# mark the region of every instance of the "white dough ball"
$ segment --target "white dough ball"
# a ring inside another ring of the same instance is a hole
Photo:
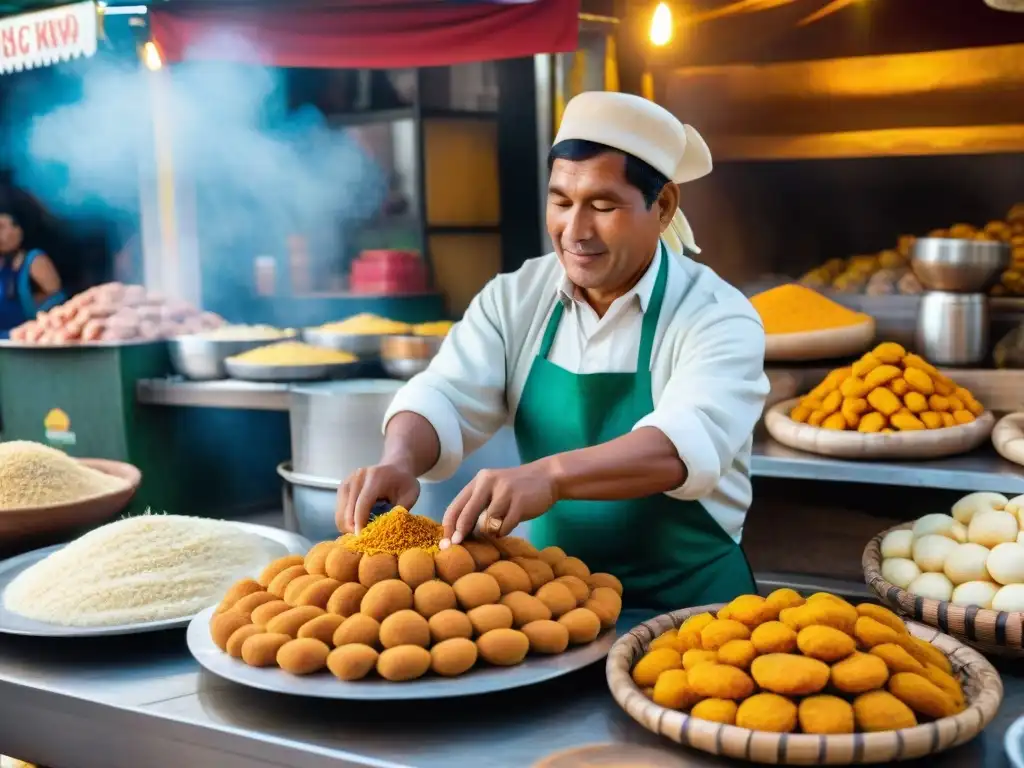
[[[1019,495],[1009,500],[1003,510],[1006,511],[1017,516],[1019,524],[1024,528],[1024,495]]]
[[[1024,530],[1022,530],[1018,532],[1017,540],[1016,541],[1020,544],[1024,544]]]
[[[907,589],[911,582],[921,575],[920,569],[913,560],[902,558],[890,558],[882,562],[881,571],[881,577],[888,582],[903,589]]]
[[[894,558],[910,558],[912,555],[912,548],[914,537],[913,530],[897,530],[889,533],[882,539],[881,546],[881,555],[883,559]]]
[[[993,610],[1010,612],[1024,612],[1024,584],[1015,584],[1002,587],[996,594],[992,600],[991,607]]]
[[[998,544],[989,555],[986,564],[992,579],[1004,585],[1024,583],[1024,545],[1013,542]]]
[[[913,526],[912,531],[914,539],[932,534],[943,535],[954,539],[953,531],[958,522],[949,515],[936,513],[925,515],[918,519]]]
[[[950,603],[960,606],[976,606],[982,608],[990,608],[994,597],[1000,589],[1000,585],[987,581],[980,580],[966,582],[959,585],[953,590]]]
[[[1007,505],[1008,499],[1001,494],[989,492],[976,492],[963,497],[952,506],[951,513],[955,520],[965,525],[969,524],[975,514],[982,511],[1001,510]]]
[[[938,534],[929,534],[915,539],[912,550],[913,560],[923,572],[942,572],[944,567],[945,559],[960,545],[952,539]]]
[[[968,527],[968,541],[992,548],[1001,543],[1016,541],[1019,528],[1017,519],[1013,514],[1003,511],[985,511],[974,515]]]
[[[950,600],[953,590],[953,585],[944,574],[930,572],[922,574],[908,586],[907,591],[917,596],[942,601]]]
[[[944,564],[943,571],[954,585],[958,585],[968,582],[981,581],[991,579],[985,565],[991,551],[982,545],[970,543],[965,543],[957,546],[947,557]]]

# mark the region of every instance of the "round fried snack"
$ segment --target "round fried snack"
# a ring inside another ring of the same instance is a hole
[[[415,645],[426,648],[430,645],[430,632],[427,620],[414,610],[402,610],[387,616],[380,625],[379,639],[382,646],[386,649],[403,645]]]
[[[374,583],[368,590],[361,602],[360,612],[369,616],[380,622],[393,613],[413,607],[413,591],[407,584],[397,579],[389,579]]]
[[[327,612],[347,618],[360,612],[361,603],[367,592],[367,588],[355,581],[342,584],[331,594],[326,606]]]
[[[492,630],[499,629],[509,629],[513,626],[514,618],[511,609],[504,605],[496,604],[490,604],[480,606],[468,612],[467,615],[477,635],[482,635]]]
[[[279,599],[272,602],[266,603],[254,609],[251,615],[251,621],[258,626],[265,627],[270,620],[281,613],[291,608],[285,601]]]
[[[700,698],[689,688],[687,680],[687,673],[680,669],[666,670],[659,676],[650,698],[657,704],[668,709],[681,710],[687,709]]]
[[[748,698],[754,691],[754,681],[744,671],[728,665],[716,663],[712,664],[700,664],[687,671],[689,688],[700,698],[717,698],[739,700]]]
[[[296,605],[312,605],[326,610],[331,597],[335,591],[343,585],[336,580],[328,577],[319,577],[319,580],[310,584],[301,590],[296,601]]]
[[[596,614],[585,608],[577,608],[563,615],[557,620],[568,630],[571,644],[578,645],[589,643],[596,639],[601,630],[601,622]]]
[[[526,571],[520,566],[508,560],[495,563],[487,568],[485,573],[492,576],[499,585],[502,595],[517,591],[523,591],[529,593],[533,591],[532,581]]]
[[[337,545],[334,540],[321,542],[313,546],[307,553],[303,563],[307,573],[323,576],[326,576],[326,561],[329,554]]]
[[[588,586],[593,590],[600,587],[610,588],[614,591],[621,597],[623,593],[623,586],[620,580],[612,574],[606,573],[592,573],[587,582]]]
[[[319,641],[330,647],[334,647],[333,638],[337,630],[346,619],[338,615],[327,613],[313,619],[300,627],[297,638],[311,638]]]
[[[358,581],[359,568],[363,553],[347,549],[344,545],[334,547],[328,554],[325,561],[325,575],[344,584]]]
[[[455,608],[457,604],[457,596],[452,586],[440,580],[435,579],[420,585],[414,593],[414,604],[415,610],[428,619],[440,612]]]
[[[364,614],[354,614],[343,621],[336,631],[333,637],[333,643],[337,648],[349,644],[361,644],[376,648],[379,642],[380,624],[373,618]]]
[[[337,648],[328,655],[327,662],[327,667],[334,676],[343,681],[355,681],[364,678],[376,665],[378,658],[378,652],[369,646],[356,643],[352,643]]]
[[[736,701],[722,699],[710,698],[699,701],[691,707],[690,715],[695,718],[728,725],[734,725],[738,708]]]
[[[889,678],[889,669],[883,660],[877,656],[865,653],[856,653],[851,656],[835,664],[831,670],[831,682],[836,689],[847,694],[859,694],[878,689],[883,687]]]
[[[561,583],[568,587],[576,600],[578,606],[581,606],[590,597],[590,590],[585,581],[575,576],[569,575],[561,576],[555,579],[556,582]]]
[[[870,649],[870,653],[879,657],[885,662],[891,673],[908,672],[919,672],[923,670],[923,665],[898,644],[883,643]]]
[[[552,566],[556,578],[564,576],[574,576],[582,580],[585,585],[591,574],[587,565],[581,559],[574,557],[567,557],[560,560]]]
[[[319,671],[325,667],[331,649],[321,641],[311,638],[302,638],[289,641],[278,650],[277,657],[278,666],[283,670],[294,675],[308,675]]]
[[[740,703],[736,715],[736,726],[752,730],[781,733],[789,733],[796,729],[798,714],[797,706],[787,698],[773,693],[758,693]]]
[[[871,618],[883,624],[895,632],[902,635],[907,635],[908,631],[903,621],[892,611],[887,608],[869,603],[862,603],[855,606],[859,616]]]
[[[228,641],[234,632],[242,627],[252,623],[249,617],[239,612],[229,611],[221,614],[215,614],[210,623],[210,634],[213,641],[222,651],[226,651]]]
[[[952,674],[952,667],[949,659],[939,648],[919,638],[907,635],[899,644],[915,659],[922,665],[932,663],[947,674]]]
[[[564,626],[556,621],[542,619],[531,622],[521,627],[521,631],[528,637],[531,652],[545,654],[558,654],[564,652],[569,643],[569,632]]]
[[[482,635],[477,641],[480,656],[488,662],[497,666],[511,666],[522,662],[529,650],[529,641],[526,635],[519,631],[511,629],[494,629]]]
[[[247,639],[252,636],[263,632],[263,628],[254,624],[249,624],[241,627],[233,632],[226,645],[226,651],[232,658],[241,658],[241,650],[242,646]]]
[[[543,561],[536,557],[514,557],[511,561],[518,565],[526,571],[531,580],[532,586],[534,591],[555,578],[552,568]]]
[[[780,588],[769,594],[766,598],[766,604],[777,618],[780,612],[786,608],[799,607],[805,603],[804,598],[791,588]]]
[[[536,621],[551,619],[551,611],[544,603],[537,598],[524,592],[513,592],[501,598],[500,603],[512,611],[515,627],[519,628]]]
[[[428,621],[431,636],[433,643],[439,643],[451,638],[473,638],[473,626],[468,616],[463,612],[453,609],[447,609],[432,615]]]
[[[700,649],[692,649],[684,652],[681,659],[683,668],[688,671],[701,664],[712,663],[717,663],[718,659],[718,655],[716,651],[707,651]]]
[[[641,688],[654,686],[660,674],[666,670],[682,668],[680,654],[672,649],[662,648],[649,651],[637,661],[632,670],[633,681]]]
[[[482,571],[502,558],[498,549],[494,545],[489,542],[480,540],[467,540],[461,544],[469,553],[475,562],[476,570]]]
[[[464,610],[469,611],[480,606],[497,603],[501,597],[501,589],[496,579],[485,573],[475,572],[466,575],[457,580],[452,586],[460,606]]]
[[[701,633],[706,626],[715,620],[715,616],[708,612],[704,612],[687,618],[679,628],[679,632],[690,630]]]
[[[298,606],[290,609],[279,614],[269,621],[266,627],[267,632],[274,634],[286,634],[293,638],[297,637],[298,630],[309,621],[325,613],[322,609],[312,606]]]
[[[435,566],[438,577],[448,584],[453,584],[462,577],[476,570],[476,564],[470,553],[463,546],[455,544],[435,554]]]
[[[358,564],[358,581],[369,590],[376,584],[387,581],[399,581],[399,575],[397,558],[388,552],[362,556]]]
[[[767,620],[777,618],[778,612],[769,607],[765,598],[750,594],[737,597],[723,608],[718,615],[718,619],[733,619],[752,629]]]
[[[539,558],[539,551],[529,542],[519,537],[512,536],[496,538],[491,540],[504,558],[511,559],[518,557]]]
[[[865,732],[877,732],[903,729],[917,726],[917,719],[909,707],[887,691],[877,690],[859,695],[853,702],[855,721],[859,730]]]
[[[746,640],[750,638],[751,632],[747,626],[737,621],[729,619],[715,619],[707,624],[701,631],[702,646],[704,650],[716,650],[729,641],[739,639]]]
[[[917,713],[937,719],[957,714],[961,709],[950,695],[921,675],[913,673],[896,673],[890,679],[888,685],[889,692]]]
[[[260,591],[248,595],[240,599],[232,606],[231,610],[247,615],[251,617],[254,610],[262,605],[278,601],[278,598],[265,591]]]
[[[260,585],[265,588],[269,587],[275,577],[285,570],[295,566],[302,566],[305,558],[301,555],[289,555],[280,558],[268,564],[262,572],[257,580]]]
[[[267,591],[279,598],[284,598],[286,588],[293,580],[302,576],[308,575],[301,563],[284,568],[272,580],[267,587]]]
[[[554,546],[550,546],[540,550],[538,557],[553,568],[556,563],[567,557],[566,553],[560,547]]]
[[[431,659],[431,668],[436,674],[446,677],[453,677],[467,672],[476,662],[478,655],[477,645],[471,640],[457,637],[440,642],[430,649]]]
[[[265,592],[263,586],[255,580],[251,579],[244,579],[231,586],[216,609],[215,614],[222,613],[236,605],[241,599],[253,594]]]
[[[590,591],[590,596],[584,603],[583,607],[595,613],[600,620],[602,628],[609,628],[615,625],[621,612],[622,606],[621,596],[612,589],[605,587],[596,587]]]
[[[757,655],[757,651],[753,643],[749,640],[734,640],[728,642],[718,650],[718,662],[736,667],[744,670],[748,670],[753,660]]]
[[[953,677],[932,664],[926,664],[923,670],[920,674],[941,689],[954,700],[957,705],[962,708],[965,704],[965,700],[962,688],[959,682]]]
[[[818,660],[790,654],[769,654],[756,658],[751,665],[751,674],[760,687],[768,691],[788,696],[806,696],[820,692],[828,684],[830,669],[826,664]]]
[[[388,649],[381,653],[377,661],[377,670],[380,675],[387,680],[397,682],[412,680],[420,677],[429,670],[431,663],[431,653],[424,648],[417,646],[406,645]]]
[[[551,612],[553,618],[557,619],[567,612],[576,608],[577,603],[573,594],[565,584],[553,581],[538,589],[535,596],[545,604]]]
[[[276,665],[277,652],[281,647],[293,639],[287,634],[260,633],[247,638],[242,644],[241,653],[241,658],[247,665],[255,667],[267,667]]]
[[[800,703],[798,711],[798,717],[801,729],[804,733],[825,735],[838,734],[849,734],[854,732],[855,724],[853,707],[847,702],[839,697],[828,695],[818,695],[803,699]]]
[[[298,597],[306,587],[315,583],[326,577],[310,574],[304,574],[290,581],[284,591],[283,598],[288,604],[294,607],[299,606]]]
[[[853,638],[837,629],[822,625],[814,625],[805,628],[798,633],[797,642],[799,649],[805,656],[823,661],[827,663],[833,663],[854,654],[856,648],[856,644]]]
[[[905,633],[899,632],[869,616],[861,615],[856,622],[853,635],[861,646],[869,649],[877,645],[885,643],[894,643],[898,644]]]
[[[791,653],[797,649],[797,634],[793,629],[778,621],[768,621],[754,629],[750,639],[759,654],[780,653]]]
[[[404,551],[398,558],[398,567],[399,577],[414,590],[421,584],[431,580],[435,577],[435,567],[433,555],[420,547]]]

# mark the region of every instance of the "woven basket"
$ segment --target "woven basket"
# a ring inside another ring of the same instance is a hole
[[[772,406],[765,414],[764,421],[766,429],[775,440],[791,448],[829,457],[852,459],[928,459],[965,453],[981,445],[991,434],[995,418],[988,410],[970,424],[939,429],[885,434],[825,429],[794,421],[787,415],[800,400],[792,399]]]
[[[969,606],[957,606],[947,602],[917,596],[885,580],[881,575],[881,541],[890,531],[911,529],[913,524],[907,523],[877,534],[867,545],[862,556],[862,564],[867,584],[885,604],[896,611],[948,634],[986,654],[1014,658],[1024,657],[1024,614],[999,611]]]
[[[799,361],[833,359],[858,355],[870,346],[875,336],[875,323],[873,318],[869,318],[864,322],[856,325],[833,329],[805,332],[778,334],[766,334],[765,360],[774,362],[783,361]]]
[[[690,616],[707,611],[718,611],[722,604],[680,610],[657,617],[638,626],[617,640],[610,651],[606,667],[606,674],[613,697],[628,714],[647,729],[679,743],[708,753],[751,762],[793,765],[842,765],[884,763],[919,758],[961,745],[980,733],[994,718],[1003,697],[1003,686],[998,673],[981,654],[950,637],[918,623],[905,622],[913,635],[933,644],[947,655],[963,687],[968,707],[958,715],[897,731],[835,735],[783,734],[751,730],[693,718],[686,714],[659,706],[648,699],[631,679],[631,669],[653,640],[669,629],[677,628]]]
[[[1017,412],[1005,416],[998,421],[994,427],[991,438],[993,444],[998,453],[1004,458],[1019,465],[1024,465],[1024,412]]]

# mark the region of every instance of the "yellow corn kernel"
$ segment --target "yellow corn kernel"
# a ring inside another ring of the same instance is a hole
[[[904,402],[908,410],[912,413],[917,414],[926,411],[928,407],[928,402],[925,396],[920,393],[915,391],[911,391],[906,394],[904,398]]]
[[[862,416],[858,426],[858,431],[864,433],[875,433],[880,431],[885,428],[887,423],[886,418],[883,414],[876,412],[871,412]]]
[[[889,388],[898,396],[903,396],[910,390],[905,379],[900,377],[889,382]]]
[[[934,390],[934,384],[932,379],[926,372],[913,368],[908,368],[904,373],[904,377],[908,385],[911,389],[919,392],[927,396],[933,394]]]
[[[821,426],[826,429],[835,430],[845,430],[847,426],[846,420],[842,413],[837,412],[830,415],[823,421]]]
[[[860,377],[852,376],[843,381],[839,388],[845,398],[864,398],[871,389]]]
[[[866,375],[864,380],[867,385],[872,388],[882,386],[895,379],[900,377],[901,371],[899,368],[893,365],[887,365],[883,364],[875,368]]]
[[[937,429],[943,427],[943,422],[941,414],[934,411],[925,411],[919,414],[919,417],[928,429]]]
[[[942,418],[944,428],[952,427],[958,425],[952,413],[947,411],[940,414]]]
[[[952,415],[957,424],[962,425],[972,423],[975,419],[974,415],[969,411],[962,409],[954,411]]]
[[[852,367],[852,371],[853,375],[862,378],[883,363],[870,352],[865,354],[862,358],[854,363]]]
[[[807,423],[812,426],[820,426],[828,414],[821,410],[815,410],[808,416]]]
[[[933,394],[928,399],[929,406],[932,411],[941,412],[946,412],[951,410],[949,400],[944,396],[937,394]]]
[[[873,408],[886,416],[890,416],[900,410],[903,404],[896,395],[889,390],[883,387],[879,387],[874,389],[866,396],[869,403]]]
[[[846,421],[847,427],[851,429],[857,428],[861,417],[869,408],[867,400],[863,398],[846,398],[843,402],[840,411]]]
[[[907,353],[905,349],[899,344],[892,342],[885,342],[878,345],[871,353],[884,364],[893,365],[900,363]]]
[[[832,415],[838,411],[842,403],[843,397],[841,391],[835,390],[823,399],[821,410],[828,415]]]
[[[799,423],[805,423],[810,415],[811,411],[807,406],[801,405],[797,405],[790,411],[790,419]]]
[[[893,415],[891,421],[892,426],[902,431],[913,431],[926,429],[925,424],[910,412],[900,412]]]
[[[909,354],[903,357],[903,364],[906,369],[915,369],[923,371],[933,377],[938,371],[935,367],[918,355],[914,354]]]

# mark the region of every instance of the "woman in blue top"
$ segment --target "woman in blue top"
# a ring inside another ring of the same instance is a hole
[[[66,298],[61,290],[61,279],[51,259],[44,252],[34,249],[24,250],[24,233],[16,218],[10,213],[0,211],[0,338],[7,338],[12,329],[35,317],[37,312],[47,310],[62,303]]]

